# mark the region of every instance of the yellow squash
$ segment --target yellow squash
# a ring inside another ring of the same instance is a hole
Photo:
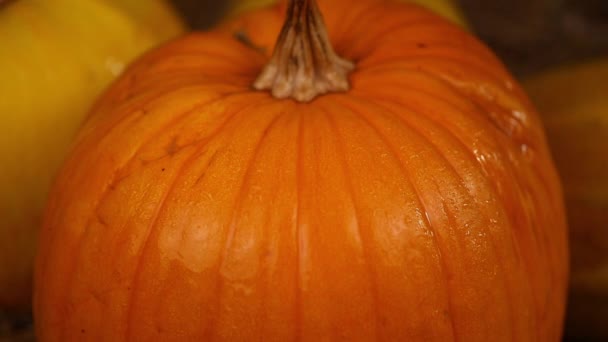
[[[146,50],[182,31],[182,25],[164,0],[11,0],[0,4],[0,126],[2,130],[0,139],[0,309],[26,310],[30,300],[32,258],[35,252],[35,240],[42,208],[50,182],[66,152],[72,137],[95,98],[123,69],[125,65]]]
[[[459,8],[455,4],[452,0],[396,0],[399,1],[407,1],[417,3],[430,9],[450,20],[462,26],[466,26],[463,14]],[[231,3],[229,13],[231,16],[250,10],[275,3],[280,0],[230,0]]]
[[[572,265],[571,280],[571,297],[568,316],[568,333],[578,338],[589,338],[608,340],[608,326],[605,321],[608,316],[608,59],[575,66],[564,67],[543,74],[527,81],[525,85],[529,94],[542,114],[554,156],[563,181],[567,203],[570,229]]]

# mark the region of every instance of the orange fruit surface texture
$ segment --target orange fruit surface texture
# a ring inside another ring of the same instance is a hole
[[[463,29],[416,5],[382,0],[320,0],[320,5],[335,52],[356,65],[349,77],[351,90],[322,95],[307,103],[276,99],[267,91],[254,91],[252,84],[269,59],[286,14],[285,3],[241,16],[210,32],[189,34],[149,53],[127,70],[95,106],[56,182],[46,213],[36,271],[35,313],[37,334],[42,341],[481,341],[560,341],[568,275],[567,233],[562,192],[539,118],[524,92],[493,53]]]

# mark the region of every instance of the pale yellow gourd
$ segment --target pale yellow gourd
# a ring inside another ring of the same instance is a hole
[[[96,97],[125,67],[128,63],[145,51],[182,31],[182,25],[164,0],[13,0],[0,4],[0,120],[2,129],[0,143],[0,309],[27,310],[30,301],[32,260],[35,252],[35,241],[42,209],[51,181],[67,150],[73,136]]]

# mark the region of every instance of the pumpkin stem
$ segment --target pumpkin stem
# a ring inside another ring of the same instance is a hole
[[[331,92],[347,91],[349,89],[348,74],[355,68],[353,63],[338,56],[334,51],[330,43],[322,16],[315,0],[289,0],[286,20],[278,38],[273,55],[252,86],[258,90],[271,90],[273,96],[277,98],[292,98],[301,102],[310,102],[317,96]]]

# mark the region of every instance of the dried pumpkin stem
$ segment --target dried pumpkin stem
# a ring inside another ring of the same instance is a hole
[[[348,73],[354,69],[353,63],[338,56],[334,51],[330,43],[323,19],[315,0],[290,0],[286,20],[278,38],[272,58],[255,81],[254,88],[260,90],[271,90],[273,96],[277,98],[292,98],[301,102],[310,102],[317,96],[331,92],[340,92],[349,90]]]

